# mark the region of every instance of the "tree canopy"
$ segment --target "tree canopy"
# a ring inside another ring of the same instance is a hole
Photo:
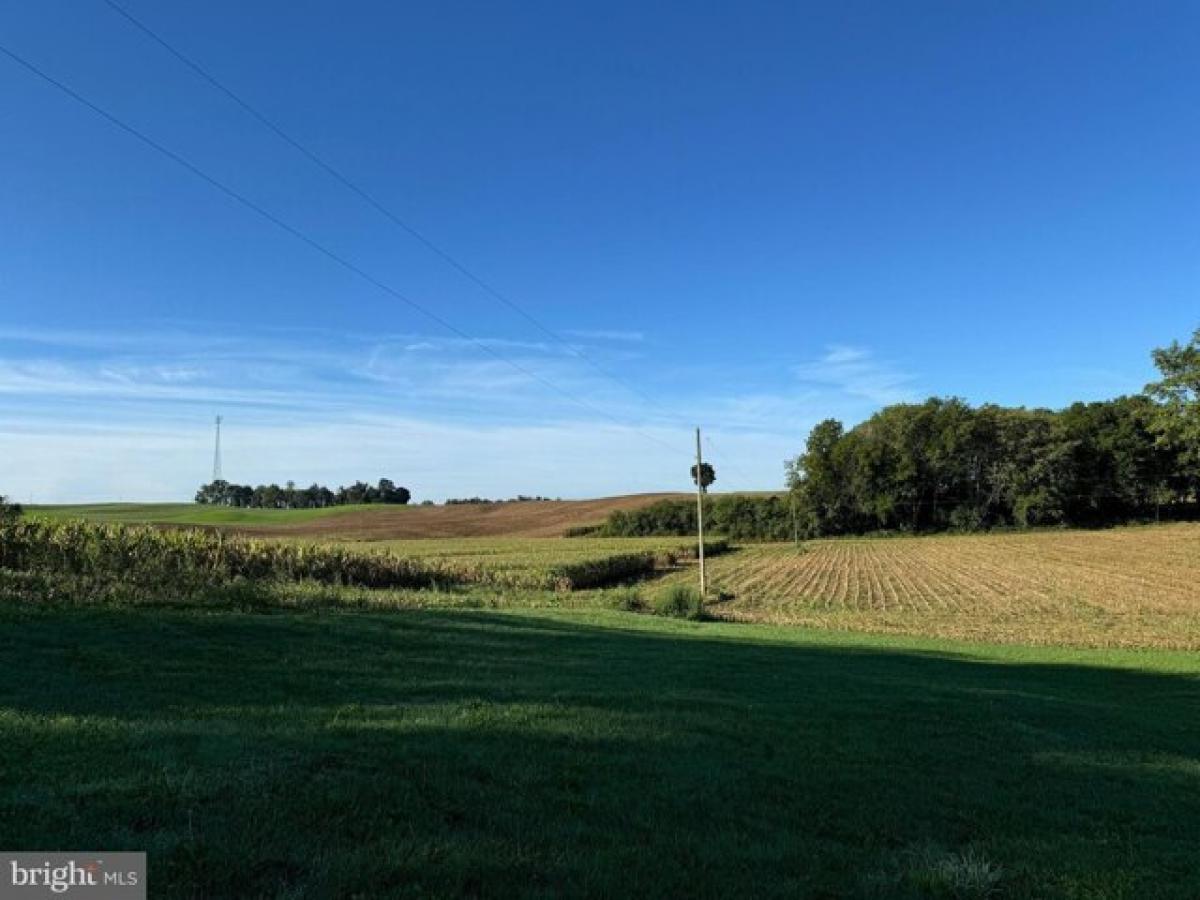
[[[1135,396],[1093,403],[1077,403],[1059,412],[987,405],[975,409],[958,399],[932,398],[922,403],[891,405],[847,432],[835,419],[821,423],[811,432],[805,452],[789,463],[789,486],[797,498],[806,533],[837,534],[877,531],[973,530],[1003,526],[1096,525],[1150,515],[1165,505],[1190,501],[1195,487],[1182,471],[1178,447],[1158,440],[1154,429],[1159,411],[1149,397]]]
[[[1200,329],[1189,343],[1154,350],[1153,358],[1163,377],[1143,394],[1096,402],[1079,402],[1061,410],[1009,408],[988,404],[975,408],[958,398],[931,398],[923,402],[891,405],[850,429],[835,419],[823,420],[810,431],[804,451],[785,465],[790,495],[785,502],[777,498],[726,496],[707,500],[706,514],[715,530],[736,538],[768,540],[790,537],[888,532],[969,531],[1002,527],[1097,526],[1141,519],[1195,517],[1200,510]],[[688,501],[667,501],[640,509],[613,513],[601,531],[610,534],[687,534],[695,531],[695,505]]]
[[[705,462],[700,464],[699,486],[701,493],[707,492],[708,487],[712,485],[716,479],[715,468],[710,464]],[[697,470],[697,465],[693,464],[690,469],[690,473],[693,483],[697,483],[698,479]]]
[[[253,487],[218,480],[202,486],[195,496],[195,503],[252,508],[296,509],[321,508],[343,505],[376,503],[385,504],[408,504],[412,493],[406,488],[395,485],[390,479],[381,478],[376,486],[358,480],[354,484],[333,490],[315,483],[306,488],[299,488],[290,480],[284,487],[274,484]]]
[[[20,504],[10,501],[7,497],[0,495],[0,526],[7,522],[12,521],[20,517],[22,513],[22,508]]]
[[[1154,361],[1162,376],[1160,380],[1147,386],[1146,393],[1161,404],[1151,426],[1163,444],[1179,448],[1179,462],[1186,467],[1193,478],[1200,478],[1200,327],[1186,345],[1174,341],[1170,346],[1155,350],[1153,354]]]

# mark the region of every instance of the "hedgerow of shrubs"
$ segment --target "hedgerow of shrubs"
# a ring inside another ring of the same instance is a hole
[[[705,538],[704,547],[705,556],[711,558],[728,552],[731,548],[730,540],[720,537],[716,538]],[[681,561],[692,561],[698,559],[698,543],[692,543],[683,545],[671,551],[671,565]]]
[[[487,585],[506,589],[511,588],[568,591],[602,587],[647,576],[659,568],[656,554],[647,551],[632,553],[618,554],[552,565],[545,568],[507,568],[474,563],[464,565],[449,561],[443,562],[444,571],[451,573],[463,582]]]
[[[550,571],[556,589],[577,590],[604,586],[651,574],[655,569],[655,554],[648,552],[622,554],[560,565]]]
[[[795,521],[788,497],[727,495],[707,497],[704,502],[705,529],[734,540],[774,541],[793,538]],[[596,532],[597,536],[614,537],[693,535],[697,532],[696,503],[690,500],[662,500],[637,509],[613,511]],[[714,554],[709,549],[713,542],[706,541],[706,553]]]

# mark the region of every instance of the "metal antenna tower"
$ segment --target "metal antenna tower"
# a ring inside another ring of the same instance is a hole
[[[221,432],[222,416],[218,415],[215,419],[215,439],[212,481],[215,482],[222,479],[221,444]]]

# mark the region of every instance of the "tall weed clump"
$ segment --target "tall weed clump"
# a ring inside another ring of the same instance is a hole
[[[703,599],[698,590],[689,585],[679,584],[671,584],[655,596],[651,607],[654,614],[664,616],[694,620],[701,620],[705,618]]]

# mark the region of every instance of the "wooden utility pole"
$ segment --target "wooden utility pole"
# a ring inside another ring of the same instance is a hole
[[[789,494],[793,535],[793,543],[799,546],[798,531],[798,523],[796,513],[795,493],[794,489],[790,489]]]
[[[701,450],[701,432],[699,427],[696,427],[696,469],[697,503],[698,543],[698,562],[701,599],[706,595],[706,579],[703,526],[703,498],[704,494],[703,473]]]

